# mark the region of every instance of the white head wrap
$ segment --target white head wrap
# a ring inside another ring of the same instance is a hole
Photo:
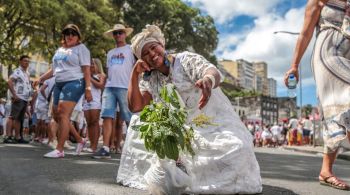
[[[131,47],[133,52],[139,60],[140,58],[141,60],[141,55],[142,49],[146,44],[152,42],[156,42],[160,43],[164,48],[165,44],[165,39],[163,34],[158,26],[154,25],[146,25],[146,29],[145,27],[142,31],[134,36],[131,41]]]

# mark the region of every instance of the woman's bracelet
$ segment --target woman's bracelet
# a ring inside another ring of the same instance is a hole
[[[212,85],[212,89],[215,87],[216,83],[215,77],[214,76],[210,74],[206,74],[203,78],[207,77],[208,78],[211,80]]]

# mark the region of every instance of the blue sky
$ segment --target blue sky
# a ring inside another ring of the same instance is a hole
[[[230,59],[235,60],[241,58],[251,61],[265,61],[268,65],[268,76],[277,80],[277,92],[278,96],[287,96],[287,90],[284,86],[282,79],[285,71],[289,69],[297,37],[297,36],[286,34],[274,34],[273,32],[282,30],[295,32],[299,32],[302,26],[305,7],[307,0],[246,0],[242,1],[234,0],[183,0],[188,4],[193,7],[199,8],[203,14],[207,14],[213,17],[219,34],[219,45],[215,52],[219,59]],[[300,63],[302,67],[302,105],[310,104],[315,105],[317,104],[314,80],[310,66],[311,52],[312,52],[313,40]],[[300,97],[300,86],[298,92],[298,97]],[[299,98],[298,104],[301,103]]]

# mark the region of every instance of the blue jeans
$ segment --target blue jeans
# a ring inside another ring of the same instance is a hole
[[[80,79],[71,81],[63,82],[56,82],[55,85],[53,92],[53,96],[54,98],[53,103],[56,107],[58,105],[59,101],[69,101],[77,103],[80,99],[83,94],[84,94],[85,90],[85,83],[84,79]]]
[[[129,109],[128,107],[127,96],[127,89],[114,87],[106,87],[104,90],[102,97],[102,108],[101,117],[104,118],[111,118],[115,119],[117,105],[119,105],[119,108],[122,120],[127,121],[125,122],[130,122],[130,121],[132,114]]]

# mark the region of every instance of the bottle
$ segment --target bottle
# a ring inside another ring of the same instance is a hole
[[[288,95],[291,99],[292,98],[296,97],[296,93],[297,95],[296,91],[297,81],[295,75],[291,73],[288,77]]]

